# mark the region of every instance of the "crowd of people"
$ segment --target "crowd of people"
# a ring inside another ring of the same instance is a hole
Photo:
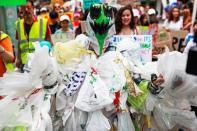
[[[53,103],[55,101],[60,103],[60,109],[62,105],[61,100],[65,98],[60,93],[64,93],[68,103],[77,102],[76,107],[81,110],[88,112],[94,110],[94,115],[103,116],[95,111],[96,107],[92,107],[91,103],[87,104],[84,97],[80,91],[84,91],[87,86],[85,82],[88,77],[93,80],[89,82],[96,89],[99,84],[103,83],[107,85],[111,84],[121,88],[116,91],[108,91],[115,96],[113,97],[114,101],[110,101],[107,97],[102,99],[109,103],[113,103],[114,109],[110,110],[113,107],[104,106],[100,109],[104,110],[109,110],[105,115],[111,120],[111,131],[115,123],[117,126],[116,118],[112,116],[115,110],[117,119],[128,118],[125,120],[130,120],[130,115],[134,123],[138,118],[132,113],[126,117],[121,114],[123,108],[127,109],[126,105],[128,101],[127,97],[131,95],[130,99],[137,98],[140,96],[140,91],[146,92],[144,98],[139,99],[144,102],[148,95],[148,90],[154,95],[159,94],[163,88],[161,86],[165,81],[163,74],[151,74],[151,80],[141,79],[141,74],[134,73],[135,68],[133,67],[138,65],[133,64],[132,71],[128,69],[127,61],[117,53],[108,55],[106,52],[113,50],[108,48],[110,45],[105,45],[104,42],[110,33],[114,35],[126,36],[141,35],[152,35],[152,52],[153,58],[162,52],[159,51],[158,45],[162,45],[162,41],[159,41],[160,30],[165,30],[170,37],[172,31],[187,31],[188,33],[183,44],[185,47],[183,53],[188,53],[190,48],[197,45],[197,22],[192,23],[192,9],[189,5],[190,3],[185,4],[178,2],[179,3],[174,3],[165,8],[165,16],[163,21],[161,17],[155,9],[149,5],[143,6],[138,4],[134,5],[129,4],[119,7],[108,6],[107,4],[97,5],[91,6],[90,9],[83,10],[80,2],[73,6],[71,2],[67,2],[62,5],[58,3],[47,5],[34,5],[34,1],[28,0],[26,5],[17,7],[18,18],[15,23],[16,33],[16,38],[18,47],[16,53],[14,53],[14,47],[10,37],[0,30],[0,77],[3,77],[6,72],[13,71],[17,68],[20,73],[24,73],[25,66],[28,66],[29,53],[34,53],[37,42],[43,43],[49,47],[49,50],[54,50],[54,57],[59,63],[58,58],[72,63],[67,65],[70,68],[58,72],[61,77],[61,84],[59,83],[58,78],[54,77],[52,80],[51,76],[55,74],[52,70],[53,67],[51,63],[50,67],[46,66],[50,71],[48,70],[42,74],[39,78],[46,79],[51,78],[50,82],[54,80],[55,82],[50,85],[43,85],[47,90],[57,86],[61,87],[62,82],[66,88],[60,91],[60,87],[56,93],[51,95],[51,109],[53,109]],[[74,34],[77,40],[84,40],[81,38],[90,37],[96,37],[92,41],[94,44],[94,40],[98,40],[97,46],[90,44],[87,50],[82,49],[81,45],[77,45],[75,39],[66,45],[53,42],[52,35],[64,34],[69,33]],[[60,115],[65,123],[56,129],[69,128],[74,123],[65,124],[68,118],[63,118],[62,114],[55,114]],[[88,68],[88,64],[92,64],[91,73],[87,69],[86,72],[78,68],[81,67]],[[87,20],[89,23],[85,25],[92,30],[84,30],[81,23]],[[172,41],[166,39],[163,47],[168,48]],[[91,60],[99,64],[88,62],[88,56],[94,54],[95,58],[91,56]],[[53,121],[54,126],[58,126],[57,122],[52,118],[56,116],[50,114]],[[81,102],[91,107],[91,109],[84,107],[79,103]],[[147,27],[148,29],[146,33],[142,30],[142,27]],[[143,89],[144,84],[148,81],[147,89]],[[96,83],[96,81],[101,79],[97,76],[100,75],[102,79],[100,83]],[[161,106],[167,104],[164,101],[157,100],[161,102]],[[76,93],[77,98],[78,92],[81,99],[74,98]],[[134,107],[139,105],[132,104],[132,99],[129,104]],[[98,93],[106,93],[107,91],[103,89]],[[112,65],[107,65],[104,61],[109,61]],[[89,124],[88,129],[93,129],[92,124]],[[141,89],[135,92],[136,85]],[[127,129],[131,128],[137,130],[137,127],[128,127]],[[182,82],[170,86],[178,86]],[[89,96],[96,98],[101,96],[93,95],[95,96]],[[161,109],[156,104],[155,109]],[[115,33],[113,34],[113,27],[115,27]],[[79,38],[80,34],[84,34],[84,36]],[[5,97],[0,95],[0,100]],[[98,71],[92,67],[98,67]],[[86,61],[87,67],[83,65]],[[186,87],[191,83],[183,85]],[[84,57],[78,57],[83,55],[87,55]],[[110,73],[114,73],[111,78]],[[79,87],[84,88],[79,91]],[[109,128],[106,124],[104,128]],[[61,55],[66,57],[64,58],[60,57]],[[120,80],[119,83],[114,80]],[[57,112],[63,112],[57,109]],[[143,118],[149,121],[149,118]],[[90,34],[93,30],[94,34]],[[44,52],[42,56],[46,56]],[[65,73],[66,71],[67,75],[60,73]],[[46,72],[46,76],[42,75]],[[72,71],[67,71],[72,68]],[[120,68],[120,71],[115,70]],[[186,75],[189,79],[191,77]],[[117,115],[119,113],[123,116]],[[77,65],[76,67],[71,65]],[[122,127],[119,129],[125,129]],[[79,127],[73,127],[77,129]],[[110,23],[112,21],[115,23]],[[116,76],[118,74],[121,76]],[[68,98],[69,96],[72,100]],[[142,103],[137,100],[137,102]]]
[[[87,9],[83,12],[80,1],[74,8],[71,2],[66,2],[65,4],[61,5],[58,3],[47,5],[34,5],[34,2],[28,1],[25,6],[19,6],[17,9],[19,19],[16,23],[16,38],[19,46],[17,56],[15,56],[16,60],[16,66],[21,69],[22,69],[25,62],[27,52],[31,52],[34,50],[31,42],[44,40],[49,41],[53,46],[54,42],[50,39],[52,34],[56,34],[70,32],[75,33],[75,36],[86,32],[82,32],[80,21],[85,21],[89,10]],[[193,26],[192,26],[191,17],[193,8],[189,7],[190,3],[185,4],[177,3],[173,3],[173,4],[165,8],[165,20],[163,24],[162,23],[157,12],[154,8],[149,5],[144,6],[136,4],[132,6],[128,5],[120,8],[113,7],[115,17],[116,35],[138,35],[142,34],[138,26],[148,26],[156,29],[149,35],[153,35],[153,45],[155,45],[157,41],[159,32],[158,31],[159,28],[163,28],[170,32],[170,30],[177,30],[175,31],[184,30],[191,31],[186,38],[185,46],[193,37],[193,33],[196,27],[194,22]],[[192,30],[191,27],[194,27]],[[72,12],[72,14],[68,13]]]

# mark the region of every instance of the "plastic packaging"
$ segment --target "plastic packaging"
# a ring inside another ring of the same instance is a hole
[[[118,131],[135,131],[135,129],[133,123],[129,114],[129,112],[121,112],[123,113],[118,113]]]
[[[94,131],[92,130],[97,131],[109,131],[111,127],[110,126],[108,119],[103,115],[101,111],[96,111],[88,114],[88,119],[86,131]]]
[[[136,96],[128,96],[127,100],[131,106],[137,110],[139,110],[141,107],[142,109],[142,107],[145,102],[148,95],[148,91],[147,86],[148,88],[149,81],[142,81],[138,86],[141,91],[142,91],[141,95],[134,97]]]
[[[108,105],[112,103],[114,101],[110,98],[109,94],[109,90],[108,88],[96,72],[96,68],[95,70],[92,66],[92,71],[88,72],[81,88],[79,91],[78,96],[76,101],[75,106],[76,107],[81,110],[89,112],[101,109]]]

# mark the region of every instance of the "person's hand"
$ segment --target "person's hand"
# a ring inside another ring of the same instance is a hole
[[[17,59],[16,62],[16,66],[17,68],[21,68],[22,64],[20,59]]]
[[[0,44],[0,53],[3,53],[5,50]]]
[[[157,78],[157,79],[153,81],[153,84],[158,86],[164,83],[165,81],[163,77],[164,76],[160,74]]]

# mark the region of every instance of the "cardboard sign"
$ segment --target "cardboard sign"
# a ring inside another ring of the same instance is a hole
[[[124,53],[125,51],[128,52],[128,56],[131,61],[132,59],[142,63],[143,64],[147,63],[152,61],[152,36],[150,35],[131,35],[133,36],[127,35],[116,35],[111,38],[111,43],[116,46],[119,51]]]
[[[52,34],[51,36],[52,40],[54,43],[61,42],[63,43],[74,39],[75,38],[75,34],[72,32],[67,32],[65,33]]]
[[[176,50],[177,51],[183,52],[185,47],[183,44],[184,41],[186,36],[188,33],[189,32],[185,30],[182,30],[178,31],[171,31],[172,43],[170,47],[171,52],[172,51]]]
[[[117,4],[124,5],[131,4],[132,5],[134,0],[117,0]]]
[[[99,0],[83,0],[83,8],[85,9],[89,9],[91,5],[97,3],[101,3],[101,1]]]
[[[170,48],[172,42],[171,33],[162,28],[163,29],[159,29],[158,31],[157,40],[154,46],[157,47],[162,47],[166,46]]]
[[[0,6],[14,6],[25,5],[26,4],[26,0],[0,0]]]

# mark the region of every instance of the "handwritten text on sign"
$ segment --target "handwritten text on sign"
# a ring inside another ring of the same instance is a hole
[[[152,36],[150,35],[134,35],[130,36],[126,35],[116,35],[112,38],[111,42],[116,46],[118,50],[122,52],[127,51],[129,56],[126,57],[130,57],[130,59],[131,59],[139,61],[143,64],[147,63],[152,61]]]

